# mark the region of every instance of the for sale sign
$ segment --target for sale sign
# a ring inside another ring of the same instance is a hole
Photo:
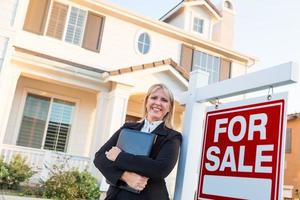
[[[231,104],[225,105],[217,109],[210,109],[206,115],[206,121],[200,169],[198,192],[197,197],[200,199],[243,199],[266,200],[282,199],[281,195],[282,185],[284,153],[285,133],[285,111],[287,95],[282,94],[269,100],[266,97],[254,99]]]

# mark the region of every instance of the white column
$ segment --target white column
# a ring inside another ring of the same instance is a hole
[[[108,92],[100,92],[97,96],[97,107],[96,109],[93,136],[90,152],[90,157],[92,158],[90,166],[90,169],[93,175],[98,178],[101,177],[100,171],[94,167],[93,162],[94,155],[98,149],[102,146],[111,135],[122,126],[125,120],[127,109],[128,101],[130,93],[131,86],[124,85],[120,84],[114,84],[112,91]],[[103,180],[101,183],[101,190],[106,192],[108,185]]]
[[[208,81],[208,74],[200,70],[196,70],[190,73],[190,77],[189,88],[186,99],[186,108],[183,127],[183,138],[179,160],[178,167],[175,190],[174,200],[193,200],[195,193],[197,191],[198,173],[202,145],[203,129],[203,124],[205,117],[205,103],[196,103],[196,88],[207,85]]]
[[[0,153],[2,148],[3,140],[5,134],[8,121],[12,104],[14,98],[14,94],[16,89],[18,80],[20,76],[21,72],[20,70],[12,66],[8,66],[4,68],[3,68],[0,74],[0,126]]]

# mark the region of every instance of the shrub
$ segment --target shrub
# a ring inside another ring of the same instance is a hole
[[[99,199],[100,193],[97,183],[96,179],[90,175],[87,171],[82,172],[75,170],[72,171],[60,171],[56,172],[45,182],[44,187],[45,191],[44,193],[44,197],[55,199],[67,200],[80,199]]]
[[[8,168],[7,164],[4,162],[2,157],[0,157],[0,188],[3,189],[6,185],[6,181],[9,175]]]
[[[1,181],[0,181],[2,189],[3,188],[14,189],[18,189],[21,183],[28,180],[34,173],[31,169],[26,163],[26,159],[20,155],[18,154],[13,157],[13,158],[9,164],[4,163],[2,158],[0,164],[1,169],[0,170]]]

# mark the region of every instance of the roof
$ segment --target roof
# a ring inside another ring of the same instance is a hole
[[[292,114],[288,114],[287,119],[288,120],[292,120],[296,119],[300,117],[300,113],[294,113]]]
[[[196,5],[206,5],[208,9],[209,9],[216,18],[220,19],[222,16],[221,12],[218,9],[210,0],[183,0],[180,2],[165,14],[160,18],[161,21],[165,21],[171,17],[172,16],[177,14],[175,13],[181,12],[179,11],[185,7],[185,6],[189,4]]]
[[[169,65],[173,67],[179,74],[187,80],[189,79],[189,72],[183,67],[179,65],[174,61],[170,58],[162,60],[161,60],[149,63],[138,65],[122,68],[116,70],[108,71],[109,75],[112,76],[124,74],[134,72],[151,68],[159,67],[165,65]]]

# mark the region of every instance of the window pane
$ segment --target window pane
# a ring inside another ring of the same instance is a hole
[[[219,81],[220,67],[220,58],[218,57],[213,56],[206,53],[204,53],[200,51],[194,51],[193,64],[193,70],[196,66],[197,67],[202,70],[209,73],[209,83],[213,83]]]
[[[83,35],[84,24],[86,16],[86,11],[73,7],[72,7],[68,23],[65,39],[65,41],[69,42],[73,44],[80,45]]]
[[[202,53],[201,61],[201,65],[203,69],[207,69],[207,54],[206,53]]]
[[[285,153],[291,153],[292,149],[292,130],[291,128],[287,128],[286,131],[286,140],[285,149]]]
[[[195,17],[193,23],[193,30],[199,33],[203,33],[203,25],[204,21],[201,19],[197,17]]]
[[[18,139],[17,141],[17,145],[36,148],[41,148],[47,117],[49,109],[50,102],[50,98],[40,96],[32,94],[29,94],[26,99],[25,107],[24,109],[22,121]]]
[[[145,54],[149,52],[150,48],[150,38],[148,34],[147,33],[143,33],[139,36],[138,41],[138,49],[140,53]]]
[[[54,99],[51,111],[50,119],[48,125],[46,137],[44,147],[44,149],[46,149],[58,151],[62,151],[62,152],[66,151],[67,142],[69,133],[71,128],[71,124],[74,110],[75,104],[70,102]]]

